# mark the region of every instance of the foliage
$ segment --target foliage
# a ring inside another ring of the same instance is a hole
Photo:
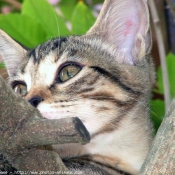
[[[150,111],[152,122],[153,120],[155,131],[156,129],[156,132],[159,127],[165,114],[165,105],[163,100],[159,99],[154,99],[156,100],[151,100],[150,105],[151,109]]]
[[[157,100],[152,100],[151,105],[151,115],[153,120],[155,124],[155,127],[157,130],[162,120],[165,115],[165,107],[164,101],[160,99],[155,99]],[[170,86],[170,93],[171,99],[172,101],[175,96],[175,67],[174,69],[175,61],[175,55],[171,53],[170,52],[167,56],[166,61],[168,73],[168,75]],[[158,94],[163,96],[164,92],[163,81],[162,73],[162,69],[163,68],[159,67],[157,73],[157,88],[154,89],[154,92]]]
[[[10,36],[17,40],[22,44],[30,48],[34,47],[43,42],[51,38],[55,37],[68,35],[72,34],[76,34],[76,35],[85,33],[91,26],[95,22],[95,18],[92,13],[92,12],[83,1],[69,0],[62,0],[59,5],[59,8],[62,14],[61,16],[55,11],[55,7],[51,6],[46,0],[24,0],[21,11],[18,13],[13,13],[5,15],[3,14],[0,15],[0,28],[7,32]],[[66,21],[73,27],[70,31],[66,25]]]
[[[175,98],[175,55],[171,53],[167,55],[167,59],[166,60],[167,64],[168,74],[170,85],[170,95],[172,100],[174,96]],[[162,70],[160,66],[157,73],[158,79],[158,86],[159,88],[157,92],[161,94],[163,94],[164,90],[163,83],[162,74]]]
[[[51,5],[48,1],[44,0],[18,0],[18,2],[22,3],[22,10],[14,10],[10,13],[6,15],[0,13],[0,28],[7,32],[8,34],[23,45],[32,48],[45,41],[51,38],[60,36],[69,35],[80,35],[85,33],[92,25],[95,21],[95,18],[92,12],[92,8],[84,3],[84,1],[72,0],[62,0],[55,5]],[[163,99],[153,99],[150,104],[151,108],[150,113],[156,129],[158,128],[165,114],[165,110],[164,103]],[[167,57],[167,62],[170,85],[171,99],[175,96],[175,71],[174,67],[175,63],[175,57],[171,52]],[[155,93],[163,96],[163,88],[162,71],[160,66],[157,73],[158,77],[157,78],[156,88],[154,90]],[[97,4],[103,2],[103,0],[93,0],[93,7]],[[0,1],[0,8],[6,5],[4,1]],[[0,63],[0,68],[2,68],[4,64]],[[61,13],[57,13],[58,8]]]
[[[4,67],[4,64],[2,63],[0,63],[0,69]]]
[[[84,3],[80,1],[75,8],[74,12],[73,12],[71,20],[72,24],[72,33],[76,33],[78,31],[79,34],[83,34],[92,26],[95,21],[95,17],[92,15],[91,11],[88,7],[84,5]]]
[[[14,14],[10,14],[6,15],[0,15],[0,28],[7,32],[9,35],[22,44],[28,47],[33,47],[40,43],[44,42],[46,37],[46,33],[44,30],[44,29],[40,23],[31,18],[26,15]]]

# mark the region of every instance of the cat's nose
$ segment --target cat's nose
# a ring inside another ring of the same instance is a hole
[[[38,96],[34,96],[36,97],[33,97],[29,100],[28,101],[32,106],[36,108],[40,102],[44,100],[44,99]]]

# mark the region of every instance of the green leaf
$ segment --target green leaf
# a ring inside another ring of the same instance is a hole
[[[92,13],[90,9],[81,1],[79,1],[73,12],[71,20],[72,24],[72,34],[85,34],[90,27],[94,24],[95,20],[95,18]]]
[[[173,97],[175,97],[175,55],[171,53],[167,56],[166,60],[168,72],[168,76],[170,85],[170,95],[173,100]],[[158,75],[158,82],[157,82],[159,90],[158,88],[158,91],[161,94],[165,93],[164,92],[163,82],[162,73],[162,69],[163,68],[159,67],[157,77]]]
[[[59,36],[68,35],[69,33],[69,32],[65,24],[65,21],[60,17],[52,6],[45,0],[25,0],[22,7],[22,14],[28,15],[29,16],[41,23],[42,27],[43,26],[47,33],[47,39]]]
[[[9,14],[7,15],[0,15],[0,28],[10,35],[13,38],[22,44],[27,47],[32,48],[45,41],[46,39],[46,34],[44,30],[40,24],[38,22],[31,18],[27,16],[19,14]]]
[[[104,0],[92,0],[93,4],[105,3],[104,2]]]
[[[60,10],[61,10],[62,13],[66,20],[70,21],[72,16],[72,14],[77,3],[77,0],[62,0],[58,5]]]
[[[0,8],[2,7],[7,4],[3,1],[0,1]],[[2,9],[0,9],[0,10],[1,10]]]
[[[0,69],[4,68],[5,67],[4,63],[0,63]]]
[[[154,128],[157,130],[159,127],[165,114],[165,110],[164,101],[162,100],[152,100],[150,104],[151,112],[150,110],[151,118],[154,124]]]

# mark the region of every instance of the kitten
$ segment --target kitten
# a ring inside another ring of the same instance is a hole
[[[43,116],[49,119],[58,119],[66,117],[79,117],[82,121],[90,133],[91,137],[90,143],[83,145],[75,144],[59,145],[55,145],[55,148],[69,169],[78,169],[87,174],[138,174],[152,141],[152,125],[149,118],[149,110],[148,103],[150,98],[150,94],[155,80],[155,75],[154,68],[150,54],[151,46],[151,39],[149,25],[149,15],[146,0],[106,0],[102,10],[94,26],[88,31],[86,35],[80,36],[59,37],[48,41],[29,51],[24,49],[4,32],[0,31],[0,52],[6,64],[9,76],[9,82],[14,90],[40,111]]]

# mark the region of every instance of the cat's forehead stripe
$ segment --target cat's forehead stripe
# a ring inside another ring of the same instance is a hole
[[[34,61],[34,63],[38,62],[39,63],[41,59],[45,58],[50,52],[57,49],[59,54],[60,50],[62,43],[63,43],[67,41],[67,38],[65,37],[62,38],[59,38],[53,39],[41,45],[29,52],[29,57],[32,57]],[[56,59],[55,61],[57,61]]]
[[[35,63],[37,60],[36,53],[36,49],[34,49],[29,52],[29,57],[33,57]]]

